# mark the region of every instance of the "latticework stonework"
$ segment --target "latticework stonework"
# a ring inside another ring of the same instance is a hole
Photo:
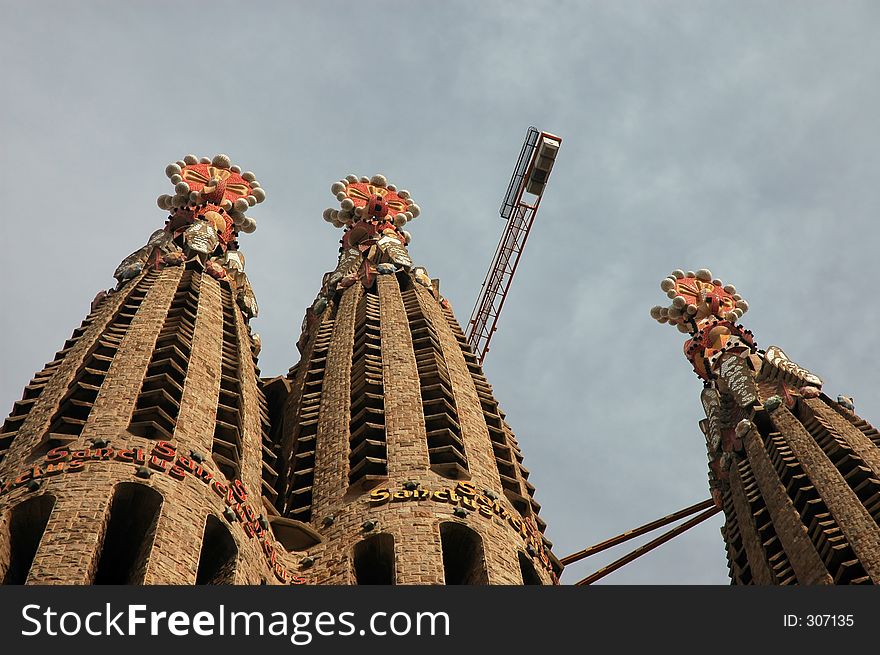
[[[259,535],[248,533],[248,506],[254,514],[262,514],[263,443],[268,437],[268,424],[249,327],[232,298],[230,284],[187,266],[146,270],[103,299],[52,362],[34,380],[3,426],[0,510],[0,579],[7,583],[49,584],[131,583],[164,584],[286,582],[293,578],[296,559],[275,544],[269,555]],[[243,488],[251,495],[242,504]]]
[[[464,582],[493,584],[552,583],[560,569],[542,535],[543,526],[518,446],[447,303],[404,271],[394,275],[379,275],[370,289],[356,283],[342,292],[311,325],[300,364],[292,369],[279,437],[283,475],[277,487],[277,509],[282,516],[310,523],[323,539],[311,552],[309,575],[318,583],[359,584],[370,578],[370,567],[386,570],[384,582],[399,584],[452,584],[449,549],[471,538],[477,549]],[[363,550],[363,567],[356,561]]]

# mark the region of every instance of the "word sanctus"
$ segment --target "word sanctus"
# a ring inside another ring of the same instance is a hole
[[[278,579],[287,584],[305,584],[305,579],[288,571],[278,560],[278,549],[268,523],[262,515],[258,515],[248,500],[249,494],[243,482],[237,478],[228,483],[208,469],[201,462],[177,453],[176,447],[168,441],[159,441],[150,451],[141,447],[123,448],[102,447],[73,450],[63,447],[54,448],[40,461],[24,472],[0,486],[0,496],[20,487],[62,474],[73,474],[84,470],[87,463],[114,461],[133,464],[138,467],[147,467],[181,482],[187,477],[193,477],[210,487],[213,492],[222,499],[230,512],[227,517],[232,522],[240,522],[247,537],[257,539],[268,565]]]
[[[430,501],[448,503],[466,508],[486,518],[498,517],[519,533],[536,554],[543,567],[551,573],[555,582],[556,577],[541,534],[530,517],[521,518],[511,513],[497,500],[478,492],[474,486],[467,482],[458,482],[455,487],[436,490],[417,489],[392,491],[387,488],[378,488],[370,491],[370,503],[375,506],[391,502]]]

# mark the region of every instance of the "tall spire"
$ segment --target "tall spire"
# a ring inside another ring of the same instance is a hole
[[[153,233],[146,244],[124,260],[116,270],[117,288],[98,294],[87,317],[51,363],[33,379],[0,431],[0,583],[248,584],[300,582],[290,541],[277,542],[275,517],[267,513],[262,495],[278,475],[269,437],[268,407],[256,365],[259,342],[247,322],[258,311],[237,242],[239,232],[253,232],[256,223],[243,213],[266,196],[253,174],[236,168],[224,154],[211,159],[189,156],[166,167],[175,195],[161,195],[157,204],[169,213],[164,227]]]
[[[406,248],[411,238],[404,227],[421,213],[408,192],[388,183],[384,176],[363,177],[349,176],[330,187],[340,207],[324,211],[325,220],[344,230],[337,267],[324,275],[318,296],[308,309],[298,344],[302,357],[283,381],[271,383],[270,391],[284,407],[275,435],[279,475],[272,488],[275,510],[294,527],[318,532],[323,542],[309,548],[309,572],[319,584],[552,584],[563,569],[551,552],[518,444],[449,305],[424,267],[415,266]]]
[[[707,417],[699,423],[707,441],[710,485],[715,503],[724,509],[726,522],[722,531],[727,546],[731,577],[734,583],[779,584],[880,583],[880,440],[875,429],[854,413],[851,400],[841,396],[835,402],[822,393],[822,379],[792,361],[777,345],[760,350],[752,333],[738,322],[749,306],[732,285],[725,285],[704,268],[696,272],[676,270],[660,283],[672,303],[668,307],[654,306],[650,315],[660,323],[668,323],[689,336],[683,351],[704,386],[700,399]]]

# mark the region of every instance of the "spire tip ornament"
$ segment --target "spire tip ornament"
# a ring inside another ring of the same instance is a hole
[[[238,234],[255,232],[256,221],[245,214],[248,209],[265,200],[266,194],[253,174],[233,165],[228,155],[219,153],[212,158],[187,154],[184,158],[165,166],[165,173],[173,187],[173,194],[162,194],[157,199],[157,206],[169,213],[165,227],[153,233],[147,244],[124,259],[113,274],[121,286],[138,275],[146,268],[160,269],[166,266],[190,265],[216,278],[230,281],[236,291],[238,304],[247,318],[255,316],[258,311],[255,297],[244,272],[244,256],[238,250]]]

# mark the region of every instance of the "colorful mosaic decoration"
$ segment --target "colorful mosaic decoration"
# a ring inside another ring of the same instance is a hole
[[[743,440],[753,427],[750,418],[754,411],[762,410],[771,411],[782,403],[792,407],[796,397],[817,397],[822,382],[818,377],[791,361],[779,347],[771,346],[765,351],[759,349],[752,333],[737,322],[748,310],[748,304],[733,286],[713,277],[709,270],[685,271],[677,269],[663,280],[660,286],[671,301],[667,307],[656,306],[651,309],[651,316],[660,323],[668,323],[690,337],[684,344],[684,353],[705,385],[701,399],[707,418],[700,423],[706,438],[710,464],[710,486],[718,503],[720,489],[727,479],[731,464],[742,450]]]
[[[350,175],[330,187],[340,204],[340,209],[326,209],[323,217],[335,227],[344,228],[339,261],[336,269],[325,281],[323,295],[328,298],[334,291],[344,289],[359,281],[367,288],[372,287],[376,275],[412,270],[413,263],[406,248],[412,237],[402,226],[419,216],[420,210],[406,190],[399,190],[382,175],[375,175],[371,178]]]
[[[221,154],[212,158],[189,155],[167,166],[165,172],[174,187],[174,195],[164,194],[157,198],[158,207],[169,212],[165,227],[153,233],[147,244],[124,259],[113,274],[121,286],[149,267],[157,269],[165,266],[192,265],[218,279],[228,280],[235,290],[237,302],[247,319],[257,315],[258,307],[251,286],[244,272],[244,255],[239,251],[238,236],[241,232],[252,233],[256,228],[256,221],[245,214],[248,209],[265,200],[266,194],[252,172],[241,172],[241,167],[233,165],[227,155]]]
[[[323,219],[335,227],[344,229],[336,269],[324,275],[321,289],[312,305],[307,309],[298,345],[302,348],[312,325],[341,292],[358,282],[368,289],[373,288],[377,275],[400,274],[410,275],[415,282],[430,290],[439,302],[443,302],[425,268],[414,265],[407,248],[412,238],[410,233],[402,228],[420,215],[420,209],[407,190],[400,190],[380,174],[369,177],[350,174],[332,185],[330,190],[339,203],[339,208],[327,208],[323,214]]]
[[[746,355],[756,351],[756,344],[751,333],[736,323],[748,309],[748,304],[732,285],[724,285],[722,281],[714,278],[709,270],[703,268],[696,272],[677,269],[661,282],[661,288],[672,301],[668,307],[655,306],[651,311],[651,316],[660,323],[667,323],[674,326],[681,332],[691,335],[684,347],[685,356],[691,361],[698,376],[705,380],[712,380],[716,375],[720,360],[725,354]]]

